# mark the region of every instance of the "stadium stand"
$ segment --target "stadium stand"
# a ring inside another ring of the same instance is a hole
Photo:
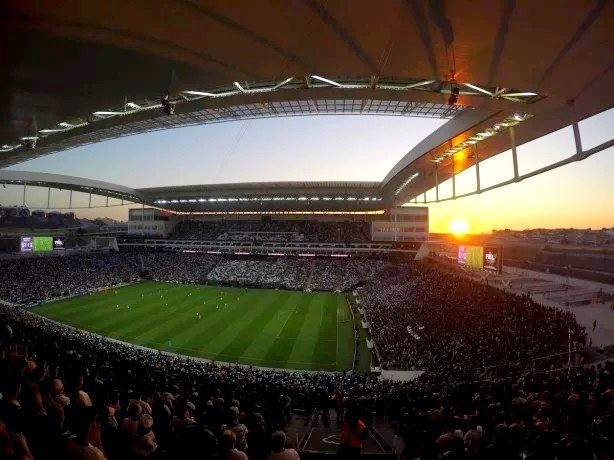
[[[244,282],[303,288],[309,275],[314,288],[335,289],[361,284],[359,298],[385,366],[392,368],[418,368],[428,371],[412,382],[394,382],[351,373],[343,374],[287,372],[221,365],[139,348],[76,330],[12,306],[0,306],[0,342],[1,348],[0,457],[25,459],[88,458],[130,459],[217,458],[268,458],[273,432],[286,428],[293,408],[332,408],[335,394],[343,394],[342,410],[357,410],[366,421],[371,413],[386,414],[397,431],[395,448],[402,458],[583,458],[605,458],[611,445],[613,389],[611,369],[578,367],[542,372],[531,368],[532,359],[563,350],[571,331],[574,347],[583,348],[586,335],[571,316],[463,278],[444,273],[423,263],[402,263],[376,259],[292,258],[242,259],[203,254],[132,252],[0,260],[0,299],[26,304],[61,295],[78,294],[97,287],[136,280],[145,269],[154,278],[182,281]],[[29,296],[18,287],[28,285]]]
[[[194,220],[184,220],[179,223],[170,237],[176,239],[207,240],[262,241],[275,241],[298,242],[302,241],[321,242],[342,242],[347,243],[370,242],[370,223],[365,221],[347,222],[331,222],[312,220],[273,220],[269,221],[253,220],[202,221]]]

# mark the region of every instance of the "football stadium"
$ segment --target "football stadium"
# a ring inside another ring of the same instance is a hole
[[[614,193],[611,181],[614,114],[614,3],[601,0],[571,0],[558,2],[437,0],[327,1],[40,0],[7,2],[0,13],[3,106],[0,121],[0,460],[169,460],[173,459],[282,460],[371,457],[383,460],[612,459],[614,447]]]

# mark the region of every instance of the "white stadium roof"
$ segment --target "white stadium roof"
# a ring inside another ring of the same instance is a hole
[[[185,188],[169,187],[133,191],[140,201],[174,210],[253,209],[257,201],[208,201],[214,198],[279,198],[260,200],[260,209],[314,206],[327,209],[374,209],[409,200],[480,161],[577,122],[614,106],[614,34],[614,4],[598,0],[574,0],[553,5],[549,2],[470,0],[453,1],[394,0],[389,2],[300,0],[282,4],[273,0],[261,2],[194,1],[168,2],[158,10],[148,2],[111,0],[101,3],[44,0],[37,2],[11,2],[0,14],[0,40],[6,48],[2,56],[4,104],[0,114],[0,167],[93,142],[156,130],[250,118],[311,115],[359,114],[448,118],[448,122],[423,140],[398,163],[381,183],[317,183],[199,185]],[[576,145],[570,145],[570,163],[612,146],[612,139],[586,152],[576,129]],[[374,201],[343,200],[315,203],[320,200],[291,200],[313,192],[312,198],[333,196],[359,199],[359,191]],[[167,93],[176,113],[170,117],[162,112],[160,101]],[[459,99],[455,106],[447,103],[453,89],[458,87]],[[36,142],[36,149],[25,148],[24,144]],[[516,173],[512,182],[524,179]]]

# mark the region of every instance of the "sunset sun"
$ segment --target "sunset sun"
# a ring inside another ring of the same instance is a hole
[[[468,232],[469,228],[467,221],[459,219],[455,219],[450,223],[449,228],[450,233],[452,233],[458,236],[464,235]]]

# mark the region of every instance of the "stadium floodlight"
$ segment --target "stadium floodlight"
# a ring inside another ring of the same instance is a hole
[[[404,87],[405,90],[410,89],[416,88],[434,83],[436,81],[434,80],[425,80],[427,81],[423,81],[411,84]]]
[[[462,83],[463,85],[475,90],[481,92],[490,96],[494,96],[494,94],[478,86],[468,83]]]
[[[208,97],[214,97],[217,95],[216,94],[208,92],[198,91],[192,90],[189,90],[185,91],[181,91],[182,94],[185,94],[193,96]]]
[[[197,200],[199,201],[197,202],[202,202],[200,203],[205,202],[207,201],[207,200],[203,198],[201,198]]]
[[[209,250],[211,251],[206,251],[207,254],[221,254],[221,251],[217,251]]]
[[[294,79],[294,77],[290,77],[278,84],[271,88],[271,90],[276,90],[281,87],[285,85]]]
[[[303,197],[299,197],[298,200],[301,201],[306,201],[307,199],[307,197],[301,196]]]
[[[319,76],[315,75],[311,75],[311,78],[330,84],[337,87],[341,87],[344,86],[332,80]]]
[[[108,111],[97,111],[92,114],[99,117],[107,117],[120,115],[124,115],[125,113],[126,112]]]
[[[269,256],[283,256],[286,254],[280,253],[268,253]]]
[[[315,254],[313,253],[299,253],[298,255],[302,257],[315,257]]]
[[[334,257],[348,257],[348,254],[332,254],[329,256]]]
[[[518,124],[528,119],[533,117],[533,115],[529,113],[514,113],[514,114],[505,118],[501,121],[496,123],[491,127],[468,138],[467,140],[448,149],[440,155],[431,159],[432,162],[437,163],[450,156],[480,142],[487,138],[500,133],[507,128]]]
[[[419,176],[419,173],[416,172],[408,177],[396,190],[394,195],[398,195],[400,192],[402,190],[412,181]]]
[[[519,92],[517,93],[503,93],[502,96],[505,97],[530,97],[539,95],[537,93],[529,92]]]

